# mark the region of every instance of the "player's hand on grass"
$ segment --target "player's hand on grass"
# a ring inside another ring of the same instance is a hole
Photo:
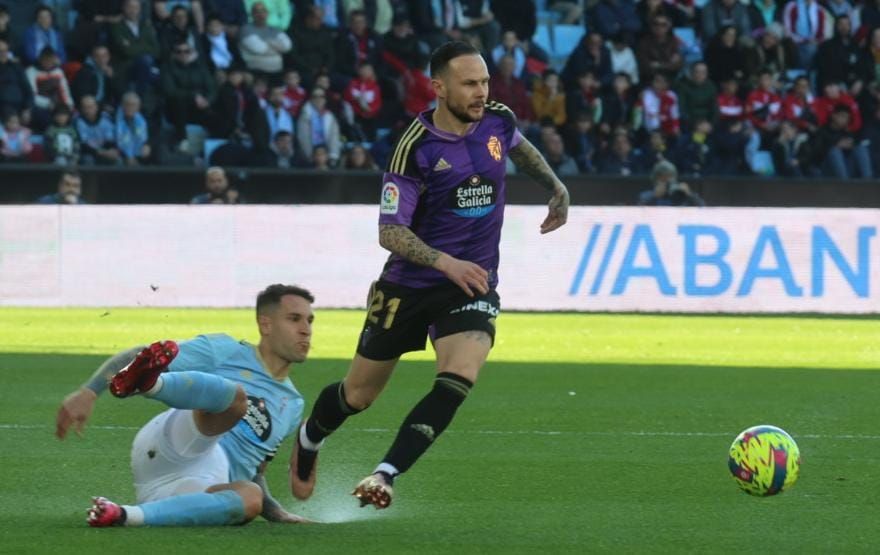
[[[274,510],[268,514],[263,515],[266,520],[273,522],[293,524],[307,524],[315,522],[306,518],[283,510],[279,508],[280,509]]]
[[[68,431],[73,427],[76,434],[81,437],[84,428],[92,412],[97,396],[91,389],[85,388],[81,388],[66,397],[59,408],[56,419],[56,436],[61,440],[65,439]]]
[[[458,286],[470,297],[474,297],[474,290],[482,294],[486,294],[489,290],[488,279],[488,272],[477,264],[468,261],[460,260],[443,253],[438,258],[434,265],[435,268],[443,273],[449,279]]]
[[[549,202],[549,211],[547,216],[541,226],[540,230],[541,234],[545,234],[555,230],[562,226],[566,223],[567,219],[569,204],[569,194],[567,189],[564,185],[558,184],[552,197]]]

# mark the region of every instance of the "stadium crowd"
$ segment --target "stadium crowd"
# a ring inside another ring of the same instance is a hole
[[[682,176],[755,174],[797,177],[871,178],[880,165],[880,0],[854,4],[847,0],[578,0],[49,0],[0,3],[0,157],[1,161],[89,165],[190,164],[292,168],[376,170],[384,166],[395,141],[412,116],[432,106],[433,96],[427,65],[431,50],[449,39],[468,40],[483,51],[492,75],[490,96],[516,112],[522,132],[539,147],[557,174],[649,175],[659,162],[671,162]]]

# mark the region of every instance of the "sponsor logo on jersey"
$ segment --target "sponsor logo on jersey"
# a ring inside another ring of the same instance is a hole
[[[400,195],[398,186],[391,182],[386,182],[383,187],[381,196],[380,213],[383,214],[398,214]]]
[[[270,415],[264,399],[252,396],[247,396],[247,412],[241,421],[250,429],[259,440],[264,442],[270,437],[272,428],[271,415]]]
[[[436,164],[433,169],[437,172],[448,170],[452,168],[451,164],[448,163],[445,159],[441,157]]]
[[[492,135],[489,139],[487,143],[487,148],[490,154],[495,161],[500,161],[502,157],[502,149],[500,140],[496,136]]]
[[[470,218],[480,218],[490,213],[494,210],[497,198],[497,185],[491,181],[475,174],[452,190],[451,201],[453,212],[460,216]]]
[[[464,312],[475,311],[482,312],[488,314],[491,318],[493,327],[495,318],[499,315],[500,309],[488,301],[481,301],[483,300],[469,303],[455,309],[449,311],[449,314],[459,314]]]

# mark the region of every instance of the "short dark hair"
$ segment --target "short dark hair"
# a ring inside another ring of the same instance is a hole
[[[470,44],[462,41],[452,41],[444,44],[439,47],[432,53],[430,63],[430,73],[432,77],[437,77],[446,70],[451,60],[461,56],[470,55],[480,55],[479,51]]]
[[[289,295],[293,295],[298,296],[306,300],[310,303],[314,303],[315,299],[311,292],[301,287],[295,285],[273,284],[266,288],[257,295],[256,306],[256,312],[258,316],[268,308],[277,306],[281,301],[282,297]]]
[[[81,179],[81,174],[76,168],[72,167],[67,168],[62,170],[57,181],[58,185],[62,183],[65,177],[70,177],[74,179]]]

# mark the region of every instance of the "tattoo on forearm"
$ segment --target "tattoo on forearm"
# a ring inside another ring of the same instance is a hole
[[[96,395],[100,395],[107,387],[109,382],[113,376],[131,362],[145,346],[137,346],[125,351],[123,351],[107,359],[96,371],[83,386],[93,391]]]
[[[527,139],[523,138],[522,140],[516,147],[509,151],[508,155],[517,167],[517,169],[529,176],[545,189],[552,192],[560,182],[542,155],[535,146],[530,143]]]
[[[383,247],[413,263],[425,266],[433,266],[441,252],[428,246],[406,226],[382,224],[379,229],[380,243]]]

